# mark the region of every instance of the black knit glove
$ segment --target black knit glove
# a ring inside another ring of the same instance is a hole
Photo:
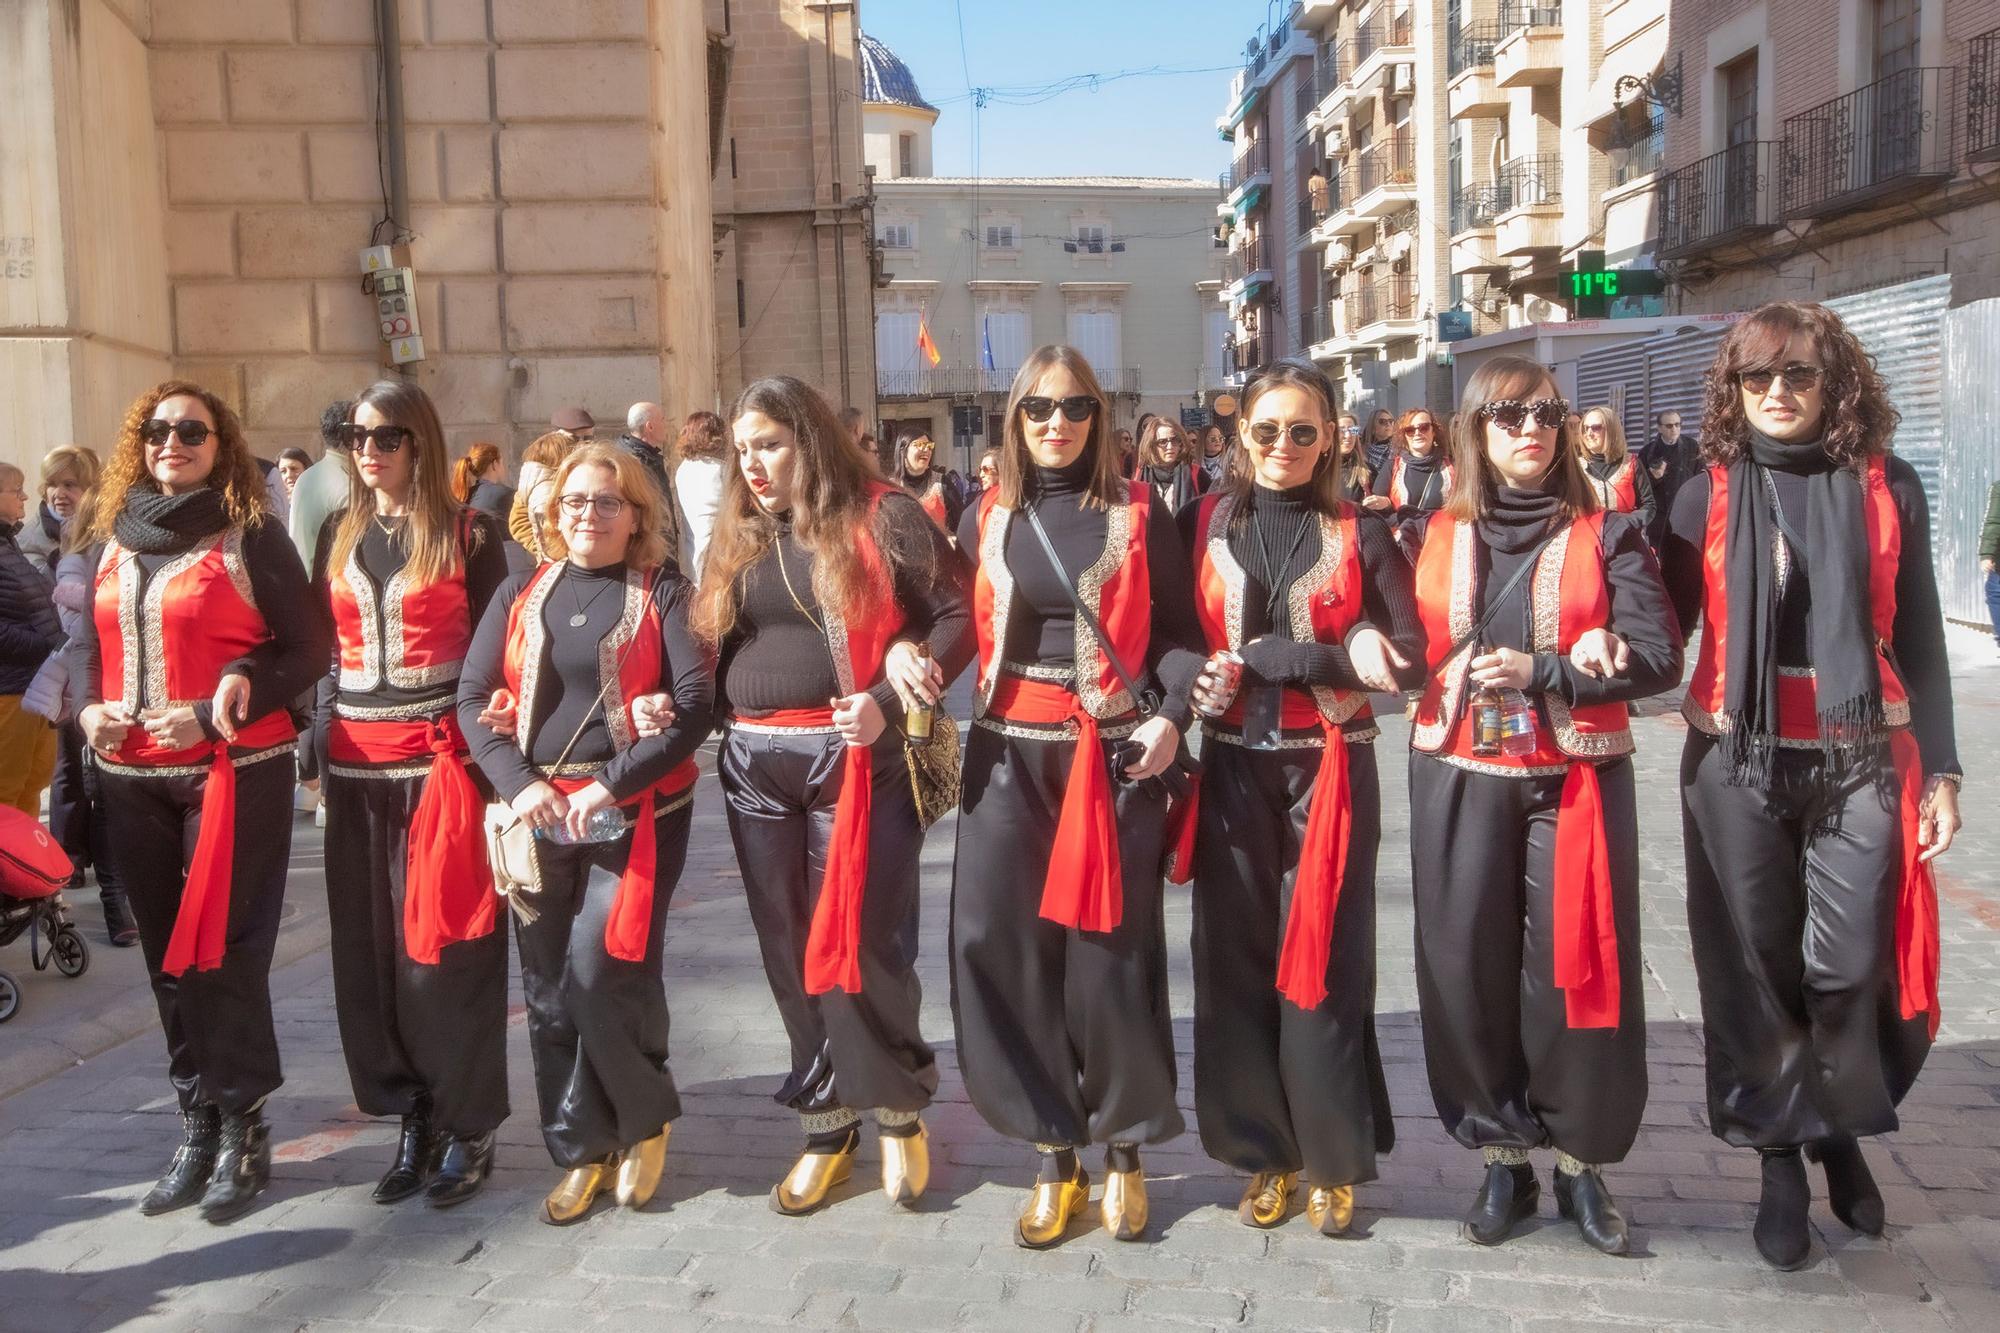
[[[1269,684],[1297,683],[1306,679],[1312,664],[1312,646],[1271,635],[1264,635],[1244,645],[1239,651],[1247,670]]]

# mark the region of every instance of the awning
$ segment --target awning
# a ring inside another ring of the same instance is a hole
[[[1614,89],[1619,79],[1628,76],[1636,78],[1651,76],[1659,72],[1667,53],[1668,41],[1668,23],[1664,16],[1606,54],[1584,100],[1583,117],[1586,125],[1594,129],[1616,112]]]
[[[1249,188],[1237,202],[1234,207],[1233,218],[1234,222],[1241,224],[1247,215],[1262,203],[1265,187],[1260,185]]]

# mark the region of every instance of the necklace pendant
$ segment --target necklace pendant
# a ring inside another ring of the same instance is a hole
[[[571,616],[568,622],[571,627],[576,628],[582,628],[587,622],[588,616],[583,612],[579,611]]]

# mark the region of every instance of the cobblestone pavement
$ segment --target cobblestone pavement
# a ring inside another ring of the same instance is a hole
[[[366,1194],[391,1151],[395,1127],[353,1111],[337,1043],[326,954],[316,947],[273,975],[288,1082],[270,1108],[279,1148],[268,1202],[231,1228],[211,1228],[189,1213],[145,1220],[133,1205],[169,1155],[177,1128],[150,1019],[133,1037],[0,1100],[0,1329],[211,1329],[727,1327],[1098,1330],[1225,1325],[1376,1330],[1751,1326],[1763,1330],[2000,1328],[2000,839],[1992,796],[2000,775],[2000,665],[1987,638],[1955,631],[1961,740],[1974,830],[1948,861],[1943,887],[1946,1023],[1897,1133],[1867,1147],[1892,1219],[1885,1239],[1856,1237],[1815,1204],[1817,1242],[1807,1270],[1777,1275],[1757,1260],[1746,1233],[1757,1189],[1753,1155],[1723,1148],[1704,1128],[1697,999],[1681,900],[1675,776],[1681,725],[1658,715],[1639,722],[1651,1100],[1637,1148],[1609,1177],[1635,1222],[1636,1257],[1614,1261],[1587,1251],[1545,1197],[1542,1218],[1500,1249],[1460,1241],[1454,1224],[1477,1183],[1478,1159],[1449,1142],[1430,1113],[1414,999],[1400,723],[1381,742],[1387,810],[1382,880],[1380,1025],[1399,1146],[1361,1196],[1355,1239],[1324,1240],[1298,1219],[1267,1233],[1233,1220],[1240,1180],[1204,1157],[1194,1133],[1146,1153],[1155,1220],[1146,1243],[1119,1244],[1080,1226],[1059,1249],[1032,1255],[1009,1243],[1030,1159],[986,1130],[965,1100],[953,1059],[944,948],[952,828],[941,824],[927,849],[923,965],[927,1030],[939,1044],[944,1086],[929,1118],[936,1170],[918,1211],[892,1213],[875,1190],[872,1130],[854,1181],[818,1216],[789,1220],[770,1213],[765,1196],[798,1147],[796,1121],[768,1099],[786,1061],[712,782],[702,788],[690,861],[670,916],[667,982],[684,1104],[660,1195],[642,1215],[602,1211],[570,1230],[542,1226],[535,1205],[554,1179],[535,1125],[524,1040],[512,1042],[513,1105],[490,1189],[453,1213],[371,1205]],[[1183,890],[1168,905],[1176,1026],[1190,1123],[1188,901]],[[126,984],[124,995],[88,992],[105,1013],[132,1012],[137,958],[99,947],[96,969]],[[320,897],[316,834],[302,818],[295,903]],[[75,1004],[51,975],[25,978],[30,1006]]]

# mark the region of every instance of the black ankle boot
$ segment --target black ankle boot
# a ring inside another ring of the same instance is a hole
[[[422,1191],[437,1167],[439,1148],[439,1137],[432,1127],[427,1106],[420,1105],[417,1110],[403,1117],[397,1151],[392,1164],[373,1191],[372,1198],[376,1203],[389,1204],[406,1199]]]
[[[109,941],[114,947],[132,947],[139,942],[138,930],[124,892],[105,890],[99,894],[106,921],[106,928]]]
[[[489,1131],[480,1135],[469,1137],[451,1136],[446,1144],[437,1177],[426,1193],[427,1200],[433,1207],[446,1207],[460,1203],[476,1194],[485,1182],[490,1172],[494,1155],[495,1134]]]
[[[1797,1148],[1762,1151],[1762,1191],[1752,1235],[1759,1253],[1774,1267],[1788,1272],[1804,1265],[1811,1251],[1808,1218],[1810,1191],[1804,1163]]]
[[[1852,1137],[1822,1139],[1807,1148],[1807,1155],[1822,1166],[1827,1183],[1830,1207],[1837,1217],[1852,1230],[1872,1236],[1881,1236],[1885,1225],[1884,1201],[1857,1142]]]
[[[184,1138],[173,1154],[166,1172],[142,1200],[139,1210],[146,1215],[158,1215],[192,1204],[201,1199],[215,1165],[220,1131],[220,1112],[213,1104],[201,1104],[183,1112]]]
[[[219,1147],[210,1183],[200,1202],[203,1219],[218,1225],[234,1220],[248,1210],[268,1183],[270,1163],[269,1128],[259,1110],[223,1116]]]
[[[1488,1164],[1485,1179],[1463,1224],[1463,1231],[1467,1239],[1482,1245],[1496,1245],[1505,1240],[1520,1221],[1535,1214],[1539,1203],[1539,1183],[1530,1164],[1511,1165],[1496,1162]]]
[[[1574,1222],[1585,1241],[1595,1249],[1608,1255],[1625,1255],[1629,1249],[1629,1231],[1627,1222],[1596,1168],[1586,1168],[1581,1174],[1571,1177],[1558,1168],[1554,1174],[1555,1194],[1559,1215]]]

